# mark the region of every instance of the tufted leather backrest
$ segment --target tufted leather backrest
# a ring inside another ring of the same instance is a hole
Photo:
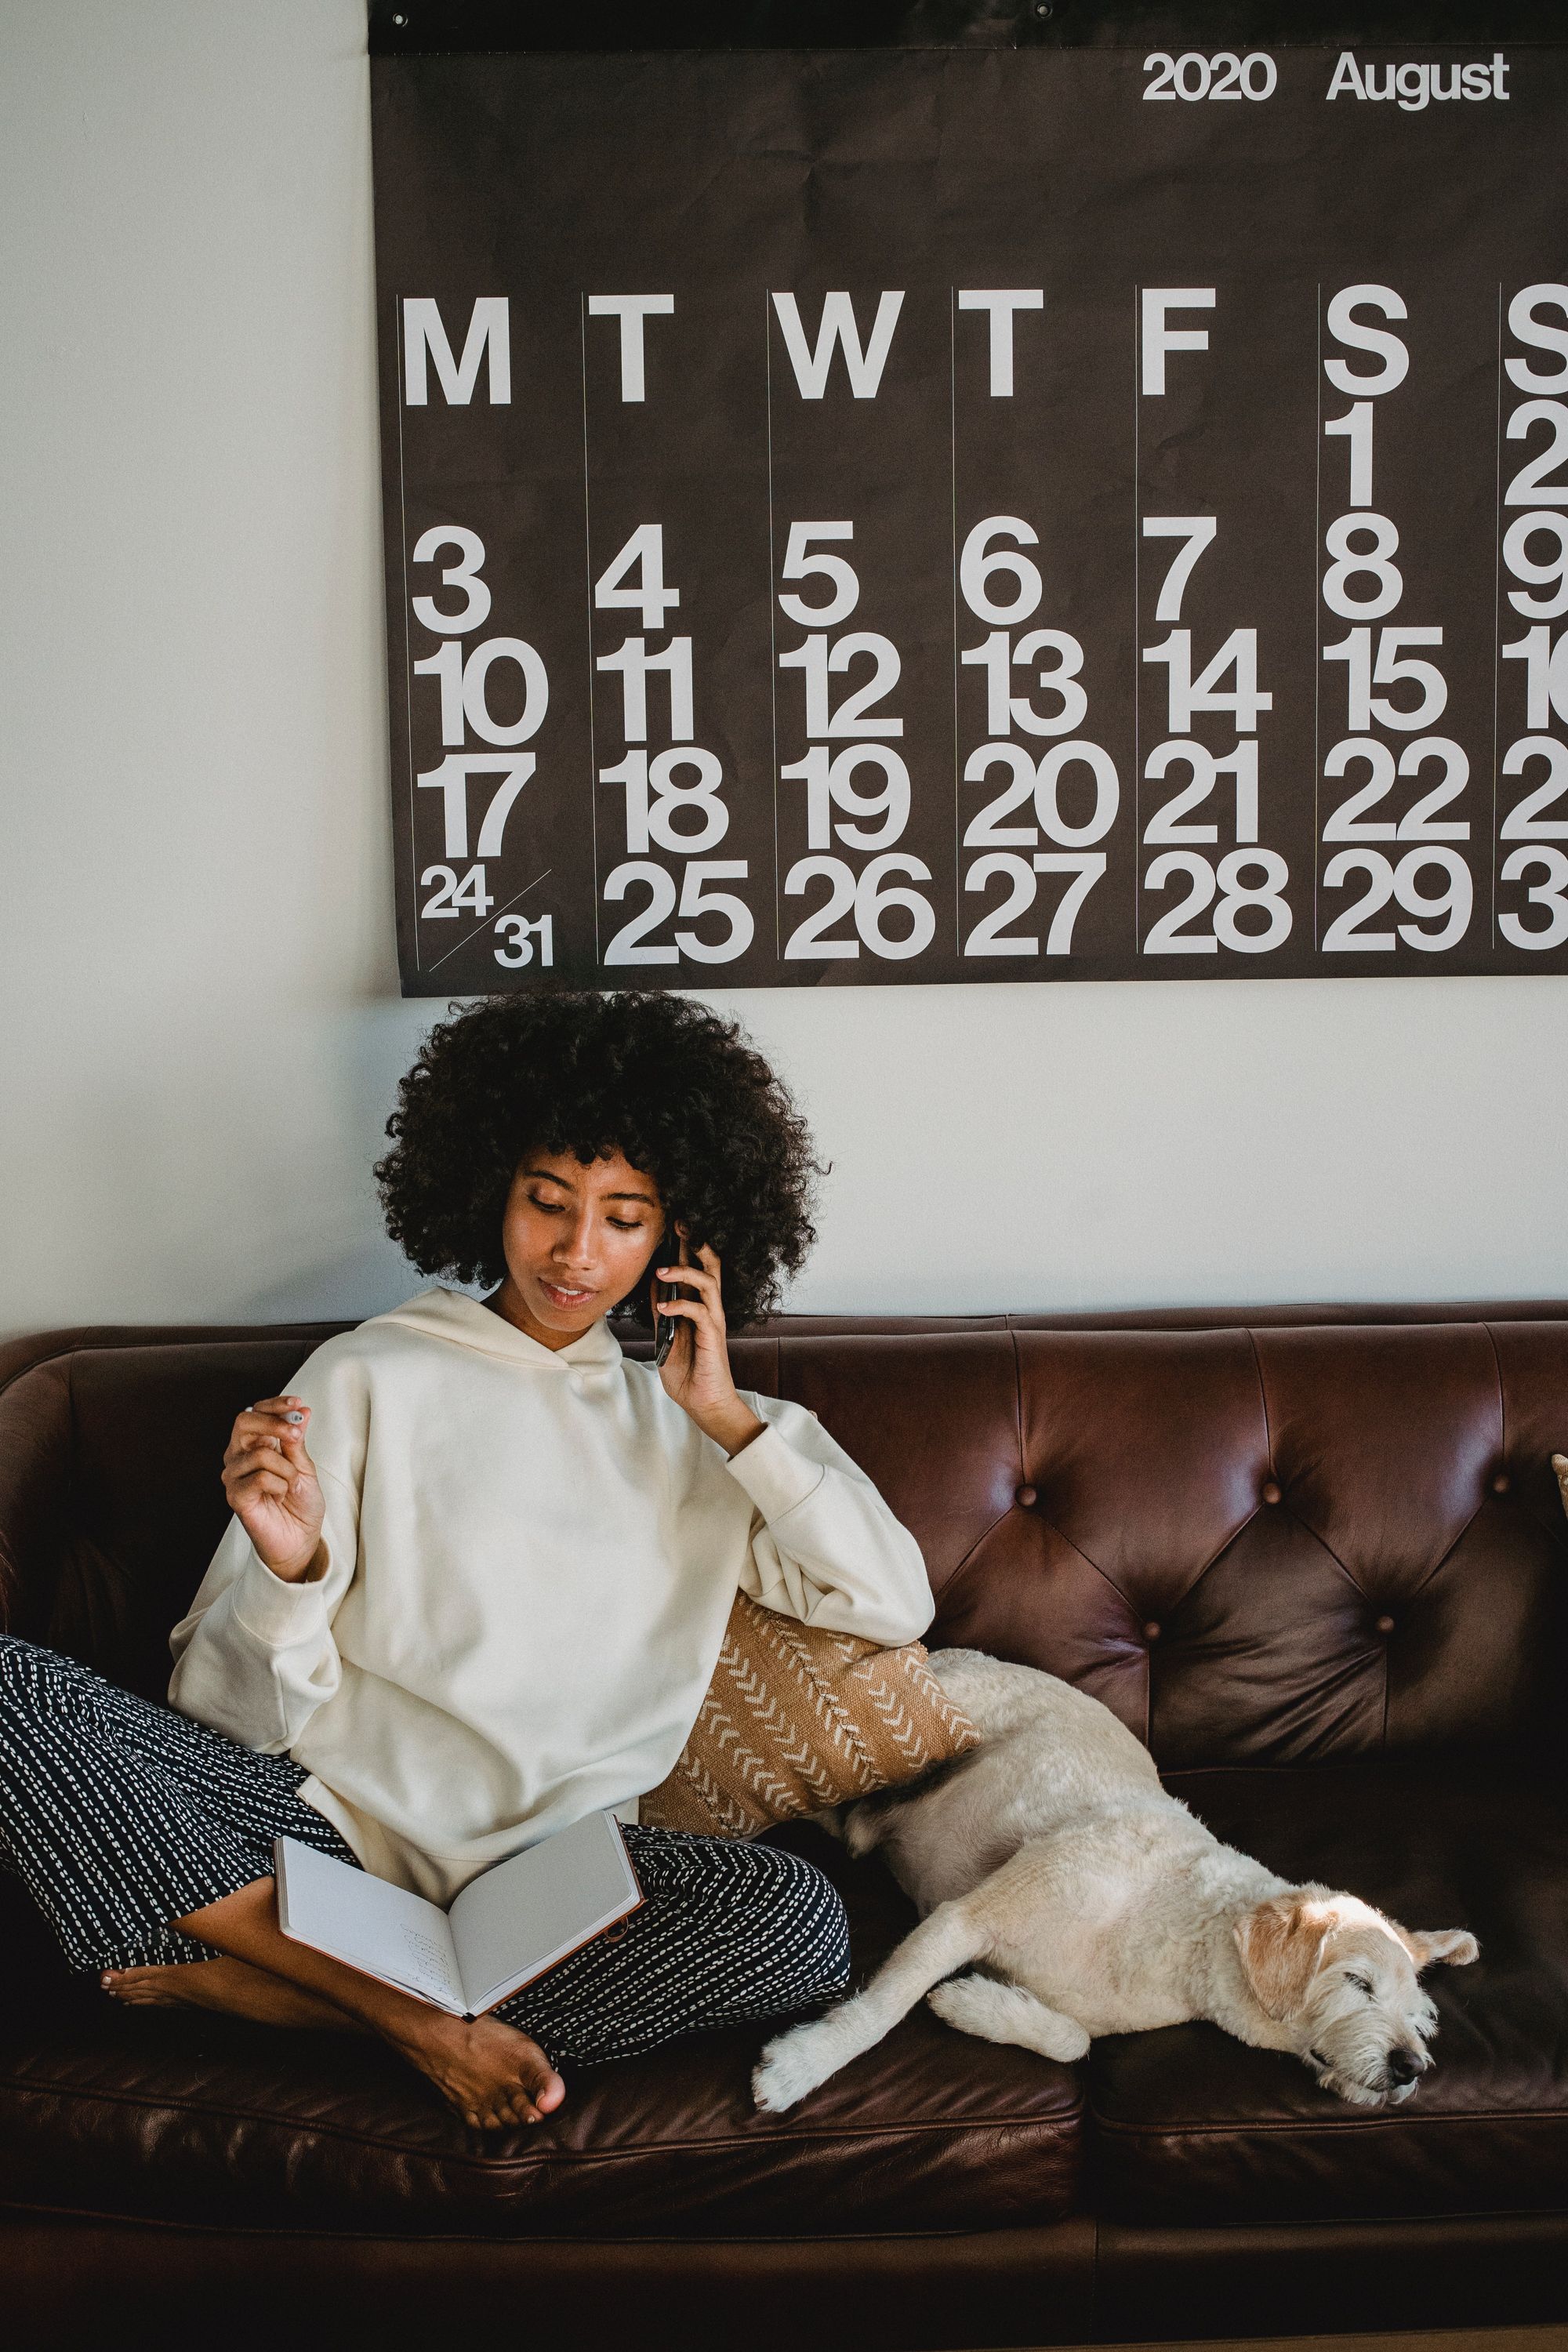
[[[931,1642],[973,1644],[1062,1675],[1109,1703],[1166,1765],[1327,1762],[1365,1754],[1511,1745],[1551,1721],[1563,1666],[1568,1536],[1547,1456],[1568,1443],[1568,1320],[1536,1319],[1133,1330],[984,1328],[792,1333],[787,1326],[732,1343],[738,1381],[816,1410],[921,1540],[939,1607]],[[327,1327],[138,1343],[140,1334],[93,1334],[22,1350],[0,1395],[0,1601],[11,1630],[65,1649],[132,1687],[161,1696],[167,1676],[166,1629],[182,1614],[225,1524],[218,1465],[231,1417],[247,1402],[284,1386]]]
[[[921,1539],[939,1606],[932,1642],[968,1644],[1047,1668],[1093,1692],[1148,1742],[1162,1766],[1338,1761],[1363,1753],[1508,1744],[1547,1721],[1563,1665],[1568,1536],[1548,1454],[1568,1441],[1568,1322],[1518,1324],[1116,1332],[1047,1331],[782,1342],[779,1386],[819,1412]]]

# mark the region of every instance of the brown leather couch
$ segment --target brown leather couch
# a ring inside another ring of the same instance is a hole
[[[844,2352],[1568,2319],[1568,1825],[1562,1741],[1568,1534],[1547,1456],[1568,1443],[1568,1302],[1501,1306],[842,1324],[796,1318],[735,1343],[739,1379],[816,1409],[921,1538],[939,1607],[932,1642],[973,1644],[1060,1673],[1106,1701],[1148,1741],[1172,1785],[1214,1828],[1287,1874],[1347,1885],[1415,1925],[1472,1927],[1481,1963],[1436,1974],[1439,2063],[1405,2108],[1372,2115],[1334,2102],[1296,2063],[1198,2026],[1101,2042],[1076,2070],[956,2035],[924,2011],[786,2117],[758,2116],[746,2089],[759,2032],[717,2035],[577,2077],[559,2119],[500,2141],[471,2134],[378,2044],[113,2006],[64,1972],[15,1880],[0,1879],[0,2326],[20,2347],[214,2342],[221,2352],[486,2340]],[[327,1328],[60,1332],[0,1350],[0,1614],[10,1628],[161,1697],[166,1645],[224,1523],[216,1465],[236,1408],[282,1385]],[[910,1916],[879,1864],[853,1866],[807,1828],[793,1833],[845,1886],[861,1967],[887,1949]]]

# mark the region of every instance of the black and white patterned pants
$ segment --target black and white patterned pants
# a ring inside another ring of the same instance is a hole
[[[183,1716],[125,1693],[69,1658],[0,1634],[0,1866],[18,1875],[50,1923],[70,1966],[79,1970],[207,1959],[211,1951],[170,1924],[272,1873],[272,1839],[283,1833],[351,1864],[355,1859],[334,1828],[295,1793],[307,1773],[289,1759],[258,1754]],[[626,1843],[647,1899],[616,1933],[594,1940],[499,2007],[496,2014],[535,2038],[553,2063],[614,2060],[698,2030],[784,2015],[843,1989],[848,1975],[848,1937],[841,1899],[812,1864],[774,1847],[626,1825]]]

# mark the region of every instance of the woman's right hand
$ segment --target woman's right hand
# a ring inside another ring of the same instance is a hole
[[[304,1441],[310,1410],[293,1395],[264,1400],[237,1416],[224,1460],[223,1481],[228,1502],[264,1564],[283,1581],[301,1581],[324,1572],[324,1557],[318,1566],[325,1502]]]

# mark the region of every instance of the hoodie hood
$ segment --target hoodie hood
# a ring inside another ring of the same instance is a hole
[[[446,1286],[434,1286],[384,1315],[371,1319],[368,1328],[385,1324],[402,1326],[488,1356],[563,1376],[590,1368],[608,1371],[623,1363],[623,1351],[605,1318],[593,1324],[583,1335],[557,1351],[549,1349],[477,1300]]]

